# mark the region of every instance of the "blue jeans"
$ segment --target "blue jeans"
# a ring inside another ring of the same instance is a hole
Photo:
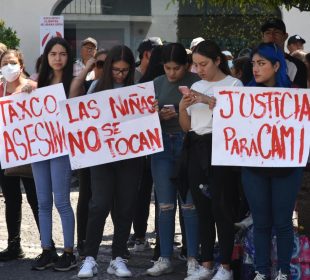
[[[41,238],[41,244],[43,248],[51,248],[52,232],[52,218],[53,196],[54,195],[55,205],[59,213],[61,219],[64,238],[64,248],[73,248],[74,242],[74,229],[75,225],[74,214],[71,206],[70,197],[70,189],[71,173],[72,173],[68,155],[35,163],[32,164],[32,168],[36,186],[39,209],[39,218]]]
[[[275,229],[277,240],[277,253],[278,261],[277,265],[279,270],[286,274],[290,274],[290,263],[293,247],[293,233],[292,216],[298,191],[301,184],[302,176],[302,168],[294,168],[292,172],[283,177],[265,176],[248,168],[242,168],[242,178],[244,190],[252,213],[254,229],[255,263],[257,271],[265,275],[270,275],[270,263],[271,241],[272,228]]]
[[[156,154],[152,155],[151,161],[152,175],[155,186],[155,190],[159,206],[159,219],[158,217],[160,243],[161,257],[171,258],[173,252],[173,245],[175,229],[175,214],[177,194],[177,187],[172,183],[171,178],[174,174],[177,160],[179,159],[181,153],[183,141],[183,132],[173,133],[174,134],[163,133],[163,137],[164,151]],[[198,249],[198,218],[195,206],[194,206],[190,191],[187,194],[186,203],[181,203],[181,206],[184,220],[187,243],[187,251],[188,257],[196,257]]]

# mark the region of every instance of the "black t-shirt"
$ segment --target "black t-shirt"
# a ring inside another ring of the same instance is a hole
[[[295,65],[297,69],[294,79],[291,79],[293,88],[307,88],[307,69],[305,64],[300,60],[288,54],[285,54],[285,58],[287,61],[287,65],[289,69],[291,67],[290,62],[294,68],[294,66]]]
[[[85,81],[84,83],[85,91],[85,95],[87,93],[89,88],[90,88],[90,86],[94,80],[87,80],[89,81]]]

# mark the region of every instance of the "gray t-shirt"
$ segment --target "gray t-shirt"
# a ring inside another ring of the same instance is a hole
[[[159,105],[160,110],[164,105],[168,105],[173,104],[175,107],[177,113],[179,113],[179,103],[182,98],[182,94],[179,91],[178,86],[186,86],[190,88],[192,84],[201,79],[195,73],[187,72],[183,78],[179,81],[175,82],[169,82],[166,75],[158,76],[154,81],[155,95],[157,100],[158,100]],[[161,125],[163,133],[164,132],[170,133],[182,131],[181,127],[180,127],[178,118],[174,118],[169,120],[161,120]]]

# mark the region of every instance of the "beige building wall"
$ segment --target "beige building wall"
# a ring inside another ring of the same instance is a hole
[[[35,62],[39,54],[39,24],[40,16],[52,15],[55,6],[60,0],[29,0],[25,1],[17,0],[1,0],[0,13],[0,19],[4,20],[7,26],[12,28],[17,31],[17,35],[21,39],[20,46],[25,58],[26,69],[29,73],[33,73]],[[165,40],[176,41],[176,22],[178,7],[177,5],[171,5],[168,10],[166,8],[170,0],[152,0],[151,5],[153,14],[149,24],[145,24],[137,22],[124,26],[123,22],[118,22],[114,19],[110,20],[105,21],[100,15],[92,16],[92,20],[97,19],[106,26],[116,25],[124,28],[125,32],[124,42],[128,45],[135,51],[139,43],[146,37],[159,36]],[[71,21],[75,19],[80,19],[89,20],[90,16],[69,16],[65,15],[64,20],[67,18]],[[83,29],[87,28],[83,25]]]
[[[1,0],[0,13],[0,18],[4,20],[7,26],[12,28],[17,31],[17,35],[21,39],[20,48],[24,54],[25,58],[26,68],[30,74],[33,72],[36,59],[39,55],[39,24],[40,16],[46,16],[51,14],[55,6],[60,0],[28,0],[24,1],[18,0]],[[100,24],[117,24],[124,27],[125,32],[124,42],[130,46],[135,51],[138,45],[144,37],[158,36],[167,41],[172,42],[177,41],[177,26],[176,26],[178,10],[178,5],[171,4],[167,10],[167,5],[171,0],[151,0],[152,16],[147,23],[137,21],[130,24],[126,23],[126,26],[120,22],[118,23],[113,20],[108,23],[99,15],[93,17],[93,24],[96,24],[96,19],[100,20]],[[305,46],[305,50],[310,52],[310,34],[309,30],[310,24],[310,12],[301,12],[297,9],[292,9],[289,11],[282,9],[283,19],[286,24],[289,35],[300,34],[307,42]],[[86,20],[90,18],[88,15],[80,16],[67,16],[66,14],[65,19],[71,20],[75,17],[77,20],[82,19]],[[81,21],[80,25],[84,25]]]
[[[310,52],[310,12],[302,12],[298,9],[294,8],[288,11],[284,8],[283,7],[282,12],[283,19],[286,25],[287,32],[289,36],[289,37],[296,34],[300,35],[301,37],[305,39],[306,43],[304,46],[304,48],[306,52]]]
[[[56,0],[29,0],[25,1],[13,0],[1,0],[0,9],[0,18],[4,20],[7,27],[13,27],[11,28],[17,31],[17,35],[20,39],[20,48],[24,55],[26,67],[26,70],[30,73],[34,72],[34,67],[36,59],[39,55],[39,40],[40,42],[39,26],[40,16],[50,15],[50,12]]]

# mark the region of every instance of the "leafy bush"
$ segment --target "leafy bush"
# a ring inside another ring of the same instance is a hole
[[[17,35],[16,31],[12,30],[12,28],[8,27],[5,26],[5,22],[4,21],[0,19],[0,42],[6,45],[7,47],[11,49],[15,49],[19,46],[20,42],[20,40],[17,36]]]

